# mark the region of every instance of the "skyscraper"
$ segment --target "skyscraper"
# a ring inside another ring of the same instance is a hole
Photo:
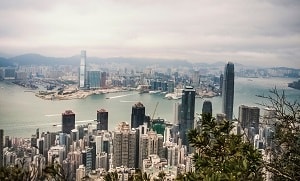
[[[180,137],[182,141],[182,144],[187,146],[189,152],[190,150],[188,142],[187,134],[188,130],[193,129],[194,127],[194,122],[195,104],[195,89],[191,86],[186,86],[184,90],[182,91],[183,95],[182,93],[181,115],[181,118],[179,128],[180,133]]]
[[[227,121],[228,120],[232,120],[233,114],[234,93],[234,64],[230,62],[228,62],[225,66],[224,74],[223,79],[223,87],[222,92],[223,102],[222,109],[223,113],[225,113]]]
[[[87,71],[87,73],[88,87],[91,89],[97,89],[101,87],[101,72],[99,71]]]
[[[206,99],[203,103],[202,112],[202,114],[208,114],[212,115],[212,105],[211,101],[207,100]]]
[[[250,129],[248,128],[253,127],[255,131],[255,134],[258,134],[259,132],[259,125],[260,109],[257,107],[251,107],[243,105],[239,106],[239,116],[238,118],[241,124],[241,126],[244,130],[245,128]]]
[[[80,68],[79,73],[79,88],[85,88],[86,86],[86,78],[87,80],[86,71],[86,52],[87,51],[83,50],[82,49],[81,54]]]
[[[101,109],[97,111],[97,130],[108,130],[108,113],[105,109]]]
[[[220,85],[220,95],[222,96],[223,87],[223,83],[224,79],[223,74],[221,74],[219,79]]]
[[[4,133],[3,129],[0,129],[0,167],[4,166],[3,161],[3,145]]]
[[[63,113],[62,114],[62,132],[65,133],[70,134],[72,129],[75,129],[75,113],[72,112],[72,110],[67,110]]]
[[[140,126],[141,125],[143,125],[145,118],[145,109],[144,105],[140,102],[137,103],[132,106],[131,123],[131,128],[136,128]]]

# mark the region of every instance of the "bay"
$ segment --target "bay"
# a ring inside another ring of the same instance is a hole
[[[52,126],[61,124],[61,114],[66,110],[72,110],[76,115],[76,124],[82,124],[93,123],[96,118],[96,111],[102,108],[106,109],[109,113],[109,130],[113,130],[120,121],[125,121],[130,123],[131,111],[132,106],[137,102],[142,102],[146,109],[146,113],[152,117],[156,104],[158,104],[154,117],[159,117],[173,123],[174,118],[174,103],[182,101],[180,100],[171,100],[163,99],[164,95],[144,94],[139,94],[134,91],[123,92],[95,95],[90,96],[84,99],[78,99],[57,101],[45,100],[36,97],[33,92],[28,92],[23,88],[9,82],[1,81],[0,84],[0,129],[4,129],[4,134],[15,137],[30,137],[38,127],[40,132],[51,131],[57,131],[61,130],[61,126]],[[297,79],[285,78],[254,78],[250,79],[236,77],[235,82],[234,113],[234,117],[238,118],[238,107],[243,104],[250,106],[259,106],[256,104],[265,101],[255,95],[265,95],[269,94],[269,90],[275,87],[280,91],[284,90],[289,100],[296,100],[300,101],[300,91],[287,87],[287,83],[294,81]],[[201,113],[203,101],[208,100],[212,101],[214,115],[221,112],[222,98],[219,97],[203,99],[196,98],[196,112]]]

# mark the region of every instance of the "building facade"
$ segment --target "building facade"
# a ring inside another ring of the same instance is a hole
[[[86,87],[89,87],[91,89],[99,89],[101,86],[101,72],[99,71],[87,71],[88,82],[88,86]]]
[[[108,111],[107,111],[104,109],[99,109],[101,110],[97,110],[97,130],[108,130]]]
[[[86,81],[87,77],[86,72],[86,51],[84,50],[82,50],[81,53],[80,69],[79,72],[79,88],[83,88],[82,89],[86,88]]]
[[[234,64],[230,62],[225,65],[224,76],[223,76],[222,95],[223,100],[222,105],[222,110],[225,115],[227,120],[232,120],[233,116],[233,112],[234,96]]]
[[[72,112],[72,110],[67,110],[63,113],[62,114],[62,132],[65,133],[70,134],[71,132],[71,130],[75,129],[75,113]]]
[[[122,166],[126,166],[128,168],[135,168],[137,163],[136,149],[137,145],[136,143],[137,141],[137,134],[135,130],[131,130],[129,124],[124,122],[121,122],[118,127],[116,131],[114,131],[113,136],[113,166],[114,168]]]
[[[145,116],[145,109],[144,105],[140,102],[137,103],[132,106],[131,123],[131,128],[138,128],[139,126],[144,124]]]
[[[182,93],[181,114],[181,118],[179,127],[180,137],[182,141],[182,144],[187,146],[188,150],[189,151],[190,151],[187,134],[188,130],[189,130],[194,128],[194,124],[195,102],[195,89],[191,86],[186,86]]]
[[[212,115],[212,105],[211,101],[207,100],[206,99],[203,103],[202,112],[202,114],[208,114]]]

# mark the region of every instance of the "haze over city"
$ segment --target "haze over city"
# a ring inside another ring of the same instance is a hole
[[[276,66],[284,66],[296,68],[300,68],[299,58],[300,40],[299,22],[300,14],[300,2],[295,0],[281,1],[237,1],[233,0],[224,2],[216,1],[139,1],[135,0],[125,1],[71,1],[64,2],[58,1],[6,1],[0,0],[0,18],[1,27],[0,34],[0,56],[9,57],[29,53],[38,53],[45,56],[66,57],[76,55],[82,49],[88,50],[88,56],[99,57],[125,57],[148,58],[175,59],[187,60],[193,62],[207,62],[230,61],[247,65]]]

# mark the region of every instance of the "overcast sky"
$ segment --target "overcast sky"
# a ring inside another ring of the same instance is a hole
[[[153,58],[182,59],[197,62],[231,61],[248,65],[259,64],[266,66],[287,66],[300,68],[300,0],[251,0],[247,1],[237,0],[209,0],[205,1],[199,0],[93,0],[71,0],[63,2],[59,0],[44,1],[28,0],[0,0],[0,54],[18,55],[26,53],[39,53],[46,56],[66,57],[79,54],[81,49],[86,49],[87,56],[108,57],[142,57]]]

